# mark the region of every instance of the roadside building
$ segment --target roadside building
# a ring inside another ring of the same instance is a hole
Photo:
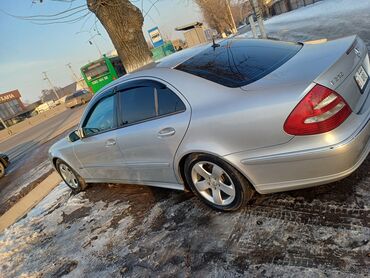
[[[18,90],[15,90],[1,94],[0,95],[0,116],[2,120],[9,124],[13,123],[12,119],[26,110],[25,106],[21,100],[21,95],[19,91]]]
[[[87,87],[85,82],[83,79],[76,82],[74,82],[66,86],[61,88],[59,87],[55,88],[58,95],[59,99],[62,99],[67,96],[79,90],[88,88]],[[54,90],[48,89],[44,89],[41,93],[41,99],[43,103],[45,103],[51,101],[57,101],[57,97],[53,91]]]
[[[207,39],[204,31],[203,24],[204,23],[199,22],[195,22],[190,24],[189,24],[175,28],[176,31],[183,31],[184,33],[185,40],[188,47],[190,47],[207,42]]]

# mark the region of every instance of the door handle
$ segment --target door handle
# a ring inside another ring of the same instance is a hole
[[[113,139],[108,139],[105,144],[106,147],[108,147],[116,145],[116,141]]]
[[[168,137],[174,135],[176,133],[175,129],[171,127],[166,127],[168,128],[165,128],[161,130],[158,132],[158,136],[159,138]]]

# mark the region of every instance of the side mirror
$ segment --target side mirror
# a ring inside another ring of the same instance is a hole
[[[83,128],[79,128],[77,131],[77,133],[80,139],[85,138],[84,128],[83,130]]]
[[[74,142],[80,139],[81,138],[78,133],[78,130],[75,130],[71,132],[68,136],[68,138],[70,142]]]

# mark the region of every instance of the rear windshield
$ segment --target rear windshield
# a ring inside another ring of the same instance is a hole
[[[303,45],[292,43],[268,40],[235,39],[221,42],[217,48],[211,46],[188,60],[177,66],[175,69],[183,71],[206,79],[228,87],[242,87],[260,79],[273,71],[285,63],[297,53]]]

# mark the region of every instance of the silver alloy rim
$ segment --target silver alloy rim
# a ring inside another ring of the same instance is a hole
[[[0,177],[2,177],[5,173],[5,169],[4,165],[0,162]]]
[[[215,204],[224,206],[228,205],[234,201],[236,193],[235,187],[229,175],[219,166],[211,162],[204,161],[200,161],[195,164],[192,169],[191,173],[192,181],[197,191],[207,200]]]
[[[78,180],[77,178],[70,168],[64,164],[60,164],[59,168],[62,176],[64,180],[67,184],[73,188],[77,189],[78,187]]]

